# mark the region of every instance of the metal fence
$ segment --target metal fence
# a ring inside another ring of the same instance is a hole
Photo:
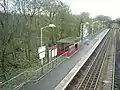
[[[64,57],[62,54],[61,56],[57,57],[53,60],[48,63],[42,67],[34,71],[26,71],[22,73],[21,73],[13,78],[5,82],[0,85],[0,90],[16,90],[20,88],[21,86],[30,81],[36,81],[40,79],[42,77],[47,73],[53,69],[65,60],[67,59],[64,54]]]

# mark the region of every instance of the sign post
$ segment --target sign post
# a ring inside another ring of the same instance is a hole
[[[43,67],[44,61],[43,61],[45,57],[45,54],[46,46],[42,46],[38,48],[38,51],[39,59],[41,59],[41,68],[42,68],[41,72],[43,73]]]

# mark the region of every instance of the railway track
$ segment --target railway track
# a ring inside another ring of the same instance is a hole
[[[110,34],[112,34],[111,31],[110,31],[107,36],[106,36],[102,42],[94,52],[92,55],[85,64],[82,68],[74,78],[71,82],[66,89],[67,90],[95,90],[97,85],[100,74],[101,69],[103,64],[106,52],[107,52],[109,43],[111,39]]]
[[[113,82],[114,86],[114,88],[113,86],[114,90],[120,90],[120,65],[119,67],[120,63],[120,31],[117,31],[116,38],[115,42],[116,40],[116,53],[115,57],[116,55],[115,60],[115,70],[114,83]]]

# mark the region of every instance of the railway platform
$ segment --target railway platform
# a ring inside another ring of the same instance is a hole
[[[21,87],[20,90],[55,90],[53,89],[58,90],[64,90],[69,83],[79,70],[89,57],[92,53],[97,47],[103,39],[107,33],[108,33],[109,29],[106,29],[101,32],[91,40],[88,41],[86,45],[85,43],[82,48],[78,50],[79,51],[75,53],[77,54],[75,54],[70,58],[69,58],[62,63],[53,70],[47,74],[42,78],[39,81],[35,82],[30,82]]]

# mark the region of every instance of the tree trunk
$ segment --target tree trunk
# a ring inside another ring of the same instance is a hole
[[[3,72],[2,76],[5,81],[6,81],[5,71],[6,73],[5,64],[5,50],[2,50],[2,55],[1,60],[1,64],[2,74]]]
[[[28,57],[30,67],[31,65],[31,60],[30,53],[31,53],[30,50],[31,52],[30,47],[28,44]]]
[[[16,68],[18,67],[15,60],[16,60],[16,56],[14,50],[12,53],[13,62],[12,65],[15,69]]]

